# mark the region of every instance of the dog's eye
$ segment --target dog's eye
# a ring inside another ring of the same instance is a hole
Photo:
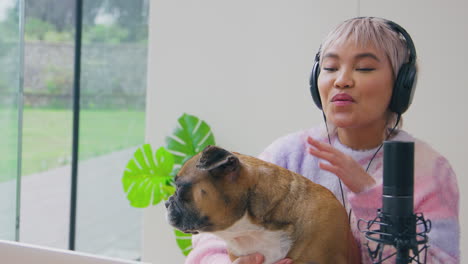
[[[185,183],[183,184],[178,185],[177,190],[177,196],[178,196],[180,200],[187,201],[189,200],[189,193],[191,189],[191,184]]]

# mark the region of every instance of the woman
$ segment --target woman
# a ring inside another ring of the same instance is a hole
[[[323,110],[327,126],[298,132],[278,139],[261,154],[260,158],[296,172],[330,189],[349,211],[355,238],[360,244],[363,263],[372,263],[365,245],[366,240],[357,228],[356,219],[372,219],[376,216],[377,208],[381,208],[383,155],[381,147],[384,140],[411,141],[415,143],[415,166],[414,211],[424,213],[425,218],[431,220],[430,244],[427,257],[427,263],[459,263],[459,224],[458,216],[459,196],[456,177],[447,160],[425,143],[413,137],[401,129],[400,114],[406,110],[411,100],[411,91],[405,95],[400,95],[396,87],[401,85],[401,70],[403,70],[405,86],[412,86],[416,74],[415,59],[416,55],[409,37],[403,34],[396,24],[379,18],[364,17],[347,20],[334,29],[324,41],[319,52],[311,81],[312,88],[317,90],[314,99],[318,107]],[[230,263],[222,242],[211,236],[202,236],[194,239],[194,249],[187,259],[187,263]],[[237,259],[235,263],[262,263],[262,255],[254,254]],[[403,105],[394,102],[401,96],[405,97]],[[285,258],[280,264],[293,263]],[[411,69],[407,72],[409,64]],[[389,254],[388,249],[384,254]]]

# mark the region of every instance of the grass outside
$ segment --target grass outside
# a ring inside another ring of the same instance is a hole
[[[17,147],[18,143],[17,139],[18,129],[18,112],[14,109],[0,109],[0,182],[9,179],[16,177],[17,173]]]
[[[61,166],[69,164],[71,160],[72,142],[72,110],[42,109],[25,109],[23,115],[23,139],[22,162],[22,175],[26,175],[48,170]],[[144,135],[145,113],[141,111],[107,110],[81,110],[80,117],[79,157],[81,161],[98,156],[107,154],[116,151],[143,144],[144,140]],[[12,140],[10,144],[16,144],[17,137],[8,137]],[[9,169],[0,167],[0,172],[4,171]]]

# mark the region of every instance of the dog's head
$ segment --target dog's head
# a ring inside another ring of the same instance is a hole
[[[242,165],[240,159],[235,154],[218,147],[212,146],[207,146],[203,151],[186,162],[181,169],[175,179],[176,187],[176,192],[169,199],[166,203],[168,221],[171,225],[180,230],[187,233],[212,232],[225,229],[230,226],[244,215],[246,209],[248,197],[248,181],[242,179]]]

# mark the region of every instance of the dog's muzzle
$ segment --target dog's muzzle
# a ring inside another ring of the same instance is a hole
[[[181,202],[174,194],[165,202],[165,206],[167,210],[167,219],[170,225],[176,228],[185,233],[198,234],[198,230],[206,227],[210,225],[207,217],[200,217],[200,215],[197,211]]]

